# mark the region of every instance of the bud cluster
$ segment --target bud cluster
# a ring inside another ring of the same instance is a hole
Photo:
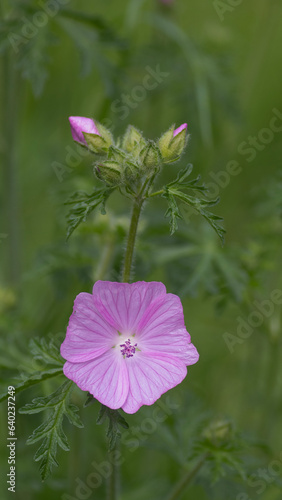
[[[89,118],[83,117],[69,117],[73,139],[96,156],[94,167],[94,171],[98,178],[110,186],[129,185],[144,176],[150,176],[165,163],[170,163],[178,160],[183,152],[187,142],[187,124],[183,124],[177,129],[173,126],[166,132],[161,137],[157,142],[145,139],[140,131],[131,125],[127,129],[123,137],[115,142],[111,132],[101,124]]]

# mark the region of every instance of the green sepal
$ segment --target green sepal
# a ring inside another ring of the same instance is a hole
[[[140,146],[143,147],[146,143],[141,132],[137,129],[131,125],[130,124],[126,131],[123,139],[122,146],[124,150],[135,155],[136,151],[140,152]]]
[[[126,154],[118,148],[113,146],[110,146],[108,152],[108,159],[111,160],[118,162],[120,164],[122,164],[126,159]]]
[[[177,161],[181,156],[186,146],[188,140],[187,129],[184,129],[174,137],[174,132],[175,126],[173,125],[169,130],[162,135],[158,142],[158,144],[164,163],[168,163]]]
[[[120,166],[118,162],[114,161],[107,160],[101,164],[97,164],[95,168],[95,172],[98,178],[110,186],[117,186],[121,181],[121,170]]]
[[[142,164],[143,167],[145,167],[145,170],[152,170],[157,166],[158,166],[161,160],[161,155],[160,151],[158,147],[153,141],[149,141],[147,145],[141,150],[140,155],[140,160]]]
[[[83,132],[83,134],[90,150],[91,151],[96,154],[106,154],[108,149],[107,143],[106,142],[104,138],[99,135],[90,133]]]
[[[110,130],[108,129],[100,123],[95,121],[95,124],[100,134],[100,135],[104,140],[108,148],[109,147],[114,143],[114,141],[113,136]]]
[[[175,125],[174,125],[168,129],[160,138],[158,141],[158,146],[161,153],[163,159],[166,159],[169,155],[169,147],[173,138],[174,128],[175,130]]]

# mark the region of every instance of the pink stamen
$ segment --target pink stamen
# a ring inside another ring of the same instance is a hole
[[[129,338],[125,343],[120,345],[121,349],[121,353],[122,355],[128,357],[126,358],[132,357],[135,353],[137,345],[137,342],[135,345],[131,345],[131,341]]]

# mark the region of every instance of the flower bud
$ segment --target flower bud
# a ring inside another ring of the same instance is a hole
[[[123,151],[116,147],[110,146],[108,152],[108,159],[118,162],[121,164],[123,164],[126,159],[126,155]]]
[[[114,161],[106,161],[101,164],[99,164],[95,167],[95,171],[98,178],[107,184],[111,186],[117,186],[121,181],[121,169],[119,163]]]
[[[82,145],[87,147],[93,152],[97,154],[104,154],[113,142],[112,133],[101,124],[89,118],[83,117],[69,117],[71,128],[72,136],[74,140]]]
[[[232,423],[224,418],[219,420],[213,420],[203,431],[203,437],[213,444],[215,446],[222,446],[224,443],[229,442],[233,435],[233,430]]]
[[[123,177],[125,181],[131,180],[133,181],[137,179],[141,172],[139,165],[136,164],[128,160],[125,162],[124,169],[124,173]]]
[[[151,141],[142,149],[142,150],[140,154],[140,159],[142,163],[146,170],[150,170],[159,165],[161,159],[161,155],[158,147]]]
[[[75,116],[70,116],[69,119],[73,140],[82,144],[83,145],[87,146],[87,144],[86,140],[84,136],[84,133],[95,134],[100,135],[96,125],[94,121],[91,118]]]
[[[146,143],[141,133],[136,128],[131,125],[129,125],[124,136],[122,146],[124,150],[134,155],[139,155],[140,149],[144,147]]]
[[[103,155],[107,154],[107,152],[108,148],[105,139],[99,135],[91,133],[83,132],[87,145],[90,150],[91,151],[96,154]]]
[[[96,124],[98,130],[98,134],[103,138],[105,142],[107,147],[110,147],[114,142],[112,134],[109,129],[108,129],[100,123],[98,121]]]
[[[172,162],[178,160],[183,152],[187,142],[187,123],[183,124],[175,130],[173,126],[166,132],[162,135],[158,142],[158,144],[164,163]]]

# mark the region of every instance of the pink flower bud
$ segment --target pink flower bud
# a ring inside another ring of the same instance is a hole
[[[185,129],[187,130],[187,123],[185,123],[183,124],[174,131],[173,135],[174,137],[176,136]]]
[[[73,140],[81,143],[87,146],[87,143],[83,134],[83,132],[99,135],[101,135],[100,134],[96,126],[94,121],[90,118],[84,117],[73,116],[68,118],[70,123]]]

